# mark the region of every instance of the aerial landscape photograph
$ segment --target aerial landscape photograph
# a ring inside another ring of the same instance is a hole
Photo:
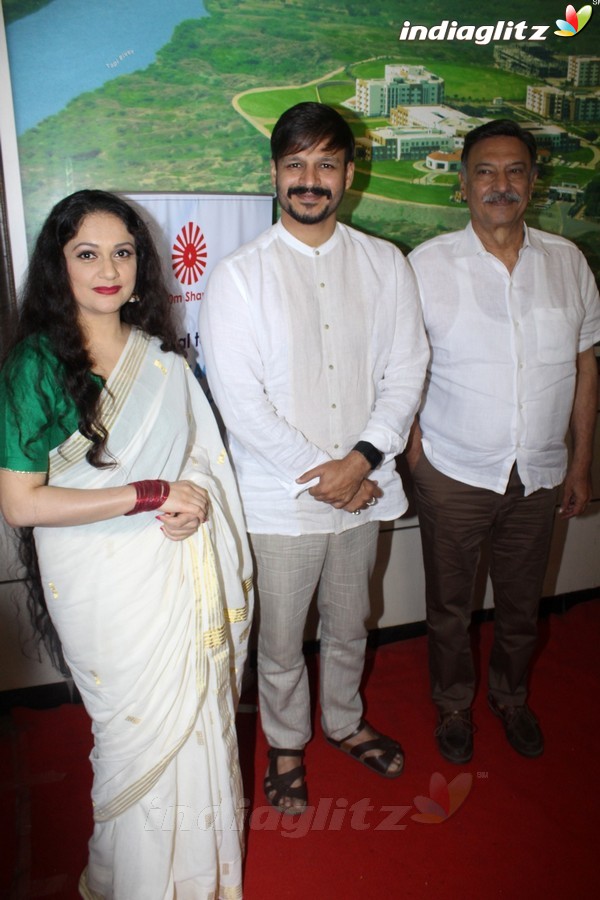
[[[600,182],[600,82],[595,19],[569,38],[555,33],[565,6],[532,0],[525,10],[518,3],[490,0],[484,11],[462,12],[453,0],[425,0],[408,17],[411,7],[396,0],[375,0],[367,6],[357,0],[334,0],[325,7],[311,0],[175,0],[166,11],[160,0],[128,3],[122,16],[117,3],[86,2],[86,14],[78,16],[75,0],[3,0],[11,71],[21,72],[14,98],[25,217],[30,242],[46,209],[67,191],[96,184],[117,191],[269,193],[269,136],[273,124],[284,109],[302,100],[316,99],[337,107],[349,122],[357,140],[356,176],[344,202],[342,219],[370,233],[383,235],[405,250],[438,233],[463,226],[468,212],[460,197],[457,172],[463,135],[472,127],[491,118],[512,117],[535,132],[539,149],[539,175],[528,222],[573,239],[585,252],[594,270],[599,272]],[[63,85],[66,70],[72,69],[72,82]]]

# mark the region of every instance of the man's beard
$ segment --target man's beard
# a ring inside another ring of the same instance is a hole
[[[333,204],[333,196],[330,189],[316,186],[299,186],[289,188],[285,196],[278,188],[279,205],[289,216],[299,223],[309,225],[314,224],[318,224],[328,218],[337,208],[341,200],[341,196],[337,202]],[[309,193],[318,196],[327,198],[330,202],[321,211],[314,213],[307,211],[299,211],[293,208],[290,201],[293,196],[301,196]]]

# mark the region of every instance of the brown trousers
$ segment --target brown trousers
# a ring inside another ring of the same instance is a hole
[[[499,704],[518,705],[526,701],[529,664],[536,645],[538,608],[548,557],[558,489],[541,489],[526,497],[515,464],[505,494],[468,485],[445,476],[433,467],[422,452],[413,472],[424,559],[431,687],[433,700],[441,713],[471,707],[476,681],[469,631],[475,578],[483,542],[490,538],[490,575],[494,596],[494,641],[489,664],[489,690]]]

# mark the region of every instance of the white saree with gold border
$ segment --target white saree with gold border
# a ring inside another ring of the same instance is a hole
[[[89,442],[77,433],[51,453],[49,484],[84,489],[111,487],[149,478],[190,479],[209,490],[210,518],[192,538],[173,542],[164,536],[153,512],[81,526],[35,529],[35,538],[47,603],[75,682],[92,719],[95,744],[92,752],[94,820],[88,867],[79,886],[83,896],[113,900],[210,900],[241,897],[243,807],[234,718],[251,617],[251,564],[236,484],[212,412],[184,358],[161,351],[159,343],[133,328],[126,347],[102,394],[102,419],[109,432],[108,449],[116,465],[103,469],[92,468],[84,459]]]

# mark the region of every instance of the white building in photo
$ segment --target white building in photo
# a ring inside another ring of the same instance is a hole
[[[438,104],[443,102],[445,87],[443,79],[427,70],[423,65],[386,65],[384,79],[356,79],[355,110],[367,116],[389,116],[391,109],[399,105],[428,104]]]

